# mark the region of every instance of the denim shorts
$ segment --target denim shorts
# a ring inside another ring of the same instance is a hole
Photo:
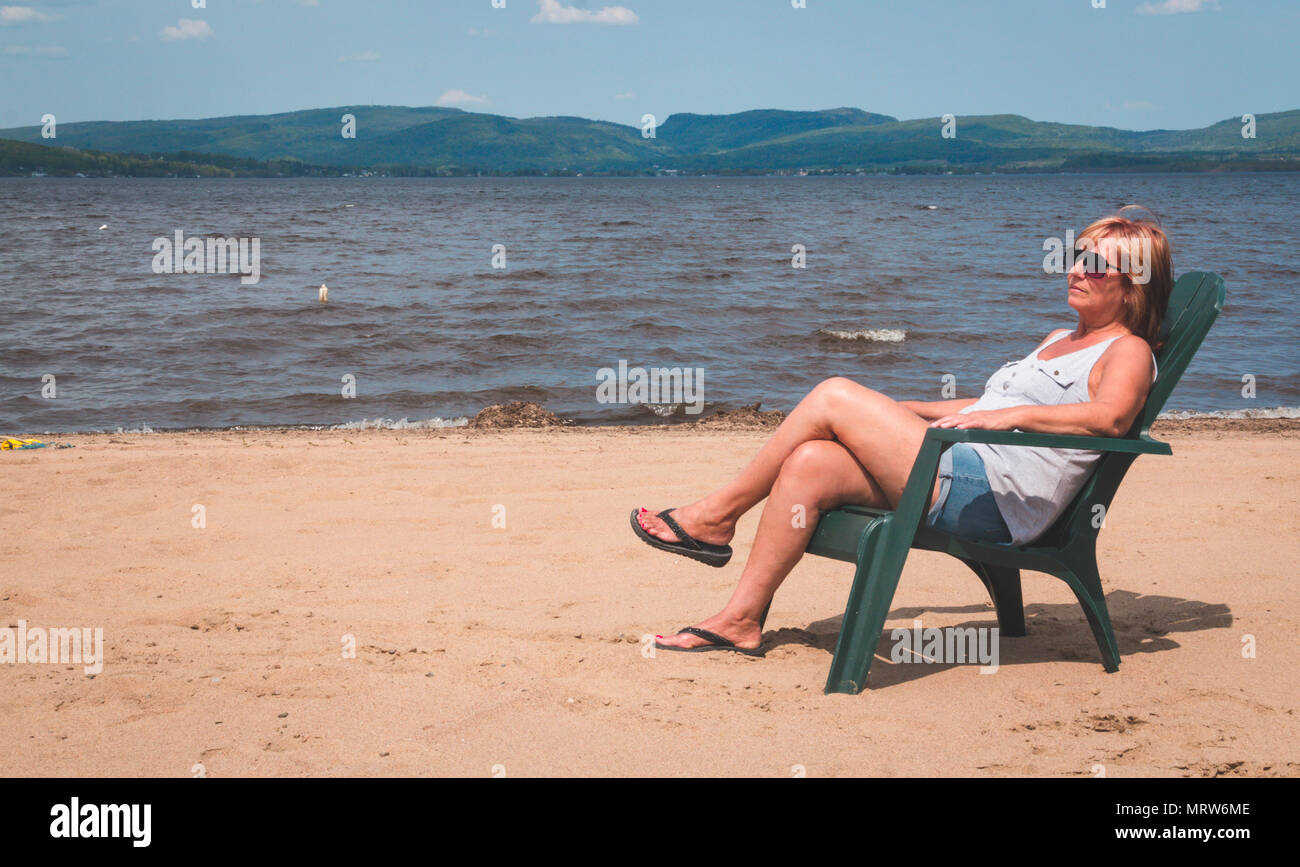
[[[940,489],[938,500],[927,516],[927,523],[937,529],[980,541],[1006,543],[1011,539],[1009,530],[997,506],[978,452],[966,443],[956,443],[942,454],[939,467]]]

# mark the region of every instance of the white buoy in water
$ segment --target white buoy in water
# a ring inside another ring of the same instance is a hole
[[[108,229],[107,224],[102,224],[99,228],[99,230],[104,230]]]
[[[319,289],[318,296],[320,303],[328,303],[328,285],[322,284]]]

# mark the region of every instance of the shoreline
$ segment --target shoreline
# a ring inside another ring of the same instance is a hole
[[[1286,167],[1248,167],[1271,161],[1254,160],[1244,166],[1228,167],[1218,162],[1208,167],[1176,163],[1160,168],[1140,164],[1084,169],[1013,167],[977,170],[956,166],[933,170],[905,170],[900,168],[886,171],[826,170],[778,170],[754,172],[663,174],[646,171],[553,173],[477,172],[470,170],[454,174],[348,174],[346,169],[329,166],[303,166],[308,169],[345,172],[338,174],[141,174],[33,174],[26,170],[0,175],[0,180],[71,181],[85,180],[98,181],[134,180],[179,181],[230,181],[245,180],[268,181],[355,181],[540,180],[580,181],[585,180],[639,180],[672,181],[686,179],[716,180],[769,178],[798,180],[892,178],[1063,176],[1067,177],[1124,176],[1291,175],[1300,171],[1300,161],[1284,160]],[[102,155],[132,159],[156,159],[147,155],[104,151]]]
[[[500,423],[427,425],[415,421],[401,426],[388,420],[388,424],[357,422],[340,425],[293,425],[237,426],[222,428],[120,428],[116,430],[24,432],[0,435],[36,439],[96,438],[130,436],[182,436],[231,434],[258,435],[285,433],[338,434],[359,435],[377,433],[390,433],[414,436],[479,435],[499,431],[627,432],[641,435],[670,432],[691,433],[763,431],[774,429],[785,415],[778,411],[754,414],[737,411],[733,414],[721,413],[698,422],[673,422],[653,424],[584,424],[561,421],[544,424],[518,424],[505,420]],[[1300,418],[1283,417],[1241,418],[1237,417],[1203,416],[1190,418],[1156,419],[1149,432],[1156,439],[1169,435],[1211,435],[1234,434],[1291,438],[1300,436]]]

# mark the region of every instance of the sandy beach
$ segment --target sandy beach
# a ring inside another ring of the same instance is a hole
[[[718,571],[641,545],[626,526],[630,508],[681,505],[732,476],[767,436],[762,430],[605,428],[481,431],[254,431],[49,436],[71,446],[0,455],[0,615],[8,627],[103,627],[105,660],[93,677],[81,665],[1,664],[0,775],[168,776],[795,776],[1299,776],[1300,602],[1293,587],[1300,550],[1300,422],[1167,422],[1154,433],[1174,445],[1173,457],[1140,457],[1122,486],[1100,538],[1100,563],[1124,663],[1117,674],[1105,673],[1081,611],[1064,583],[1037,573],[1023,577],[1029,636],[1002,640],[998,672],[981,675],[978,666],[891,663],[884,634],[868,690],[857,697],[822,693],[853,569],[847,564],[808,556],[779,590],[767,626],[765,660],[718,654],[642,654],[642,638],[700,621],[724,604],[748,554],[759,510],[741,522],[733,563]],[[886,627],[996,625],[984,588],[960,563],[936,553],[912,552]]]

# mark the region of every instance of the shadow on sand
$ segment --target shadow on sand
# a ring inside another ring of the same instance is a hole
[[[1232,626],[1233,618],[1228,605],[1115,590],[1106,597],[1121,657],[1139,653],[1156,653],[1181,647],[1171,634]],[[1038,604],[1025,605],[1026,636],[1018,638],[999,636],[998,663],[1000,667],[1054,661],[1075,661],[1101,668],[1101,655],[1078,603]],[[911,629],[913,620],[920,619],[926,627],[944,625],[963,629],[997,627],[996,615],[990,603],[950,607],[905,607],[891,610],[871,667],[867,688],[882,688],[936,674],[961,664],[978,666],[978,662],[958,663],[933,662],[897,663],[890,660],[894,643],[889,634],[896,625]],[[842,619],[842,615],[810,623],[806,629],[780,628],[765,632],[763,647],[768,652],[786,645],[811,646],[833,655]],[[925,621],[925,615],[973,615],[960,623]]]

